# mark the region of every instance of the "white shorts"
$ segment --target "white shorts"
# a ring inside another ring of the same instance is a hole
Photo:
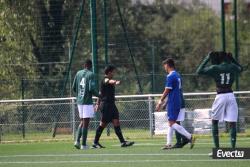
[[[223,94],[220,94],[216,95],[216,97],[212,107],[212,119],[215,120],[225,121],[232,122],[237,122],[238,118],[238,106],[235,97],[233,93],[227,93]]]
[[[92,105],[80,105],[78,104],[79,117],[82,118],[93,118],[94,116],[94,106]]]
[[[176,121],[180,121],[180,122],[184,121],[185,117],[185,108],[181,108],[179,113],[178,116],[178,117]]]

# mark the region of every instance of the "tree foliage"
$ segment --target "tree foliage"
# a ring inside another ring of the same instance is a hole
[[[69,48],[72,43],[75,30],[75,26],[78,19],[81,0],[29,0],[25,1],[5,0],[0,0],[0,56],[1,98],[19,98],[21,94],[21,89],[25,92],[25,97],[29,98],[38,97],[54,97],[59,95],[60,93],[69,57]],[[196,0],[191,3],[180,3],[180,1],[168,1],[169,3],[162,1],[154,1],[151,3],[147,3],[140,1],[119,1],[128,34],[128,37],[145,94],[151,92],[151,80],[154,76],[156,86],[155,87],[154,93],[161,92],[164,82],[164,77],[165,73],[161,66],[161,61],[166,58],[171,57],[176,60],[178,70],[183,74],[185,91],[198,91],[213,90],[213,83],[205,78],[197,77],[194,73],[196,68],[204,56],[211,50],[218,50],[221,48],[220,21],[220,15],[215,11],[199,1]],[[120,94],[133,94],[138,92],[135,76],[122,28],[115,1],[109,0],[108,7],[108,12],[109,52],[110,62],[118,67],[118,78],[126,83],[117,89]],[[76,71],[82,68],[83,60],[87,58],[91,58],[90,18],[89,1],[85,1],[84,8],[83,17],[81,21],[81,27],[71,70],[72,78]],[[245,65],[249,63],[249,51],[248,46],[250,42],[249,30],[250,26],[249,13],[243,1],[239,1],[238,36],[239,34],[240,60]],[[103,75],[102,70],[105,66],[104,55],[104,46],[102,1],[97,1],[97,17],[98,57],[100,73],[99,79]],[[227,51],[233,51],[233,36],[232,21],[228,15],[226,22],[228,27],[227,32]],[[246,70],[241,77],[241,89],[249,89],[249,70]],[[155,57],[155,75],[152,77],[152,65],[153,53]],[[21,79],[25,80],[23,88],[21,88]]]

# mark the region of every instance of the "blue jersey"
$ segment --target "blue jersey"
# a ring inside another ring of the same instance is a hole
[[[167,75],[166,80],[166,82],[165,87],[169,89],[170,89],[170,91],[168,95],[167,105],[168,119],[174,121],[176,121],[178,117],[181,107],[181,79],[180,75],[176,71],[172,71],[171,73]]]

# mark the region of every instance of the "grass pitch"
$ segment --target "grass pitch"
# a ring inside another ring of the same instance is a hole
[[[225,167],[233,166],[238,167],[248,167],[250,163],[250,160],[214,160],[207,156],[209,152],[211,152],[213,144],[211,138],[205,137],[207,138],[198,138],[194,149],[190,150],[188,144],[184,149],[162,150],[161,149],[165,142],[165,138],[135,140],[136,144],[134,146],[127,148],[121,148],[117,140],[108,140],[110,139],[101,140],[101,143],[108,148],[102,149],[76,150],[73,146],[73,142],[44,142],[34,143],[0,144],[0,167],[75,167],[81,167],[85,166],[90,167],[95,167],[99,166],[106,167],[116,166],[121,167],[164,167],[168,166],[173,167]],[[237,147],[250,147],[250,137],[238,137]],[[221,137],[221,146],[225,147],[229,147],[229,137]]]

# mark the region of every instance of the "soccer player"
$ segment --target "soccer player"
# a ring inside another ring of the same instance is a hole
[[[206,58],[203,61],[198,68],[196,72],[200,75],[206,75],[212,77],[216,83],[216,88],[217,94],[214,102],[212,106],[212,132],[214,143],[215,148],[220,148],[219,141],[219,137],[218,124],[219,120],[223,120],[229,122],[230,127],[231,145],[232,148],[235,148],[236,144],[236,123],[238,119],[238,108],[237,103],[235,97],[233,93],[232,87],[233,81],[234,83],[236,73],[239,73],[243,71],[242,66],[234,59],[230,53],[228,54],[224,52],[210,52]],[[207,63],[211,60],[212,65],[206,67]]]
[[[91,71],[92,65],[92,61],[88,59],[87,59],[84,64],[84,68],[85,69],[78,71],[74,79],[73,86],[73,91],[76,93],[78,110],[79,112],[80,122],[77,133],[77,139],[75,142],[74,146],[78,149],[88,149],[88,147],[86,143],[90,118],[94,118],[94,108],[92,99],[92,95],[99,97],[99,94],[96,88],[95,80],[93,72]],[[80,140],[82,136],[82,145],[80,145]]]
[[[119,113],[117,108],[115,104],[115,86],[120,84],[120,81],[116,80],[113,79],[113,78],[115,71],[115,67],[111,65],[110,65],[105,68],[105,76],[101,83],[101,86],[100,90],[101,94],[99,99],[98,99],[96,108],[98,109],[99,108],[101,112],[101,119],[99,127],[97,128],[95,137],[94,142],[92,148],[106,148],[100,144],[99,141],[101,135],[104,129],[107,125],[108,123],[112,122],[116,134],[120,141],[121,145],[121,147],[126,147],[131,146],[135,143],[133,142],[125,141],[120,126],[119,117]]]
[[[167,105],[167,111],[169,126],[167,136],[167,144],[161,149],[171,149],[172,147],[171,143],[172,143],[173,130],[175,130],[182,135],[186,137],[191,144],[190,147],[192,149],[194,145],[195,141],[195,137],[185,130],[181,125],[177,124],[177,121],[178,117],[181,107],[181,78],[178,72],[175,71],[175,67],[174,60],[172,59],[168,59],[164,61],[163,60],[163,64],[164,68],[168,74],[166,80],[165,89],[156,107],[156,111],[160,111],[160,109],[166,96],[168,96]]]

